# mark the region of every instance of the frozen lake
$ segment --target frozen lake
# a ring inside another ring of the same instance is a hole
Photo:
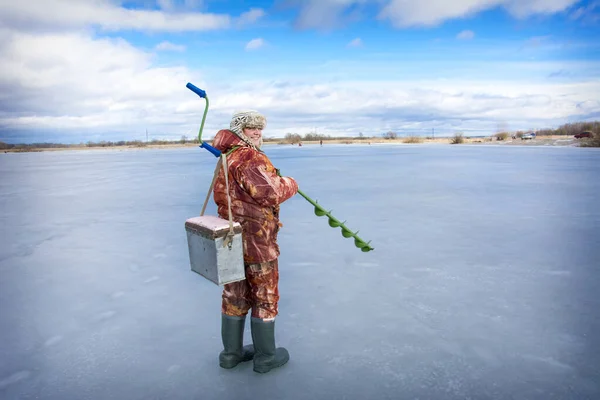
[[[190,271],[184,221],[199,214],[217,160],[203,149],[57,152],[0,154],[0,399],[13,399],[389,399],[600,399],[600,150],[554,147],[332,145],[295,147],[269,146],[265,150],[283,174],[295,177],[306,194],[314,198],[376,248],[364,254],[322,218],[314,216],[312,206],[298,195],[281,206],[280,313],[276,327],[277,344],[290,350],[290,363],[265,375],[255,374],[249,362],[230,370],[219,369],[220,333],[220,288]],[[206,213],[216,213],[213,201]],[[251,341],[248,326],[245,341]]]

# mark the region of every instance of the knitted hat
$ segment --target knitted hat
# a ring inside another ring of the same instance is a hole
[[[232,118],[230,125],[230,129],[236,133],[243,133],[243,128],[257,128],[263,130],[266,126],[266,118],[262,115],[256,111],[252,110],[236,111]]]
[[[245,142],[254,148],[256,147],[260,148],[260,145],[255,147],[252,142],[243,132],[243,128],[251,128],[249,129],[257,128],[263,130],[266,126],[266,118],[261,114],[256,111],[252,110],[236,111],[232,118],[230,125],[230,130],[232,131]],[[261,139],[261,145],[262,143],[262,137]]]

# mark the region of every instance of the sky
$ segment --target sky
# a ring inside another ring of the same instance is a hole
[[[202,138],[209,139],[220,129],[227,128],[234,111],[255,109],[268,117],[264,137],[282,137],[287,133],[316,133],[334,136],[376,136],[392,130],[402,135],[492,134],[500,130],[513,131],[556,127],[565,123],[600,119],[600,40],[600,0],[285,0],[263,1],[189,0],[0,0],[0,140],[9,143],[57,142],[68,143],[147,139],[169,139],[197,136],[206,102],[185,87],[188,81],[207,91],[210,106]]]

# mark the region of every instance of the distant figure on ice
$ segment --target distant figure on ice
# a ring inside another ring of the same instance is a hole
[[[320,146],[324,145],[323,144],[323,140],[320,140]]]
[[[229,129],[219,130],[212,145],[223,153],[228,153],[227,162],[233,221],[241,223],[244,253],[245,280],[224,285],[222,296],[222,325],[221,332],[224,349],[219,355],[220,367],[233,368],[241,362],[253,359],[254,371],[264,373],[283,365],[289,360],[288,350],[275,347],[275,318],[278,313],[279,287],[278,259],[280,252],[277,242],[277,235],[280,228],[279,215],[280,204],[297,194],[298,186],[293,177],[281,177],[268,158],[260,149],[262,142],[262,131],[266,125],[266,118],[254,110],[234,113]],[[224,172],[220,171],[215,184],[214,199],[218,207],[218,216],[228,220],[228,204]],[[246,316],[251,308],[252,339],[254,346],[243,346],[243,335]]]

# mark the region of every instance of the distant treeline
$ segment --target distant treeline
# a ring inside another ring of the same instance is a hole
[[[135,147],[144,147],[150,145],[170,145],[192,143],[198,143],[198,137],[190,140],[186,138],[182,138],[179,140],[159,140],[155,139],[148,142],[138,140],[132,141],[105,141],[95,142],[89,141],[86,143],[72,144],[50,143],[11,144],[0,141],[0,150],[16,149],[17,150],[59,148],[110,147],[118,147],[122,146]]]
[[[57,148],[78,148],[115,147],[123,146],[134,147],[144,147],[152,145],[168,145],[191,144],[199,144],[198,138],[189,139],[183,137],[178,140],[159,140],[155,139],[148,142],[138,140],[132,141],[105,141],[95,142],[89,141],[86,143],[73,144],[51,143],[46,142],[42,143],[14,144],[10,144],[0,141],[0,150],[23,150]],[[329,135],[313,134],[308,134],[303,136],[296,134],[287,134],[285,138],[264,138],[264,142],[277,142],[286,141],[292,143],[297,143],[303,141],[307,141],[351,139],[358,139],[355,137],[333,137]],[[207,142],[211,143],[213,139],[206,139]],[[359,137],[364,139],[364,136]]]
[[[148,142],[139,140],[129,141],[106,141],[94,142],[90,141],[86,143],[74,144],[48,143],[10,144],[0,141],[0,150],[13,150],[30,151],[36,149],[61,148],[104,147],[117,147],[121,146],[136,147],[144,147],[150,145],[165,145],[188,144],[199,143],[197,137],[189,139],[184,135],[178,140],[161,140],[155,139]],[[357,136],[335,136],[313,133],[302,135],[295,133],[286,133],[284,138],[264,138],[264,142],[294,143],[298,143],[303,141],[352,140],[370,139],[374,137],[365,136],[361,131]],[[551,135],[560,135],[571,136],[586,131],[591,131],[597,134],[600,133],[600,121],[593,121],[591,122],[580,122],[564,124],[555,129],[543,129],[534,131],[538,136]],[[490,135],[503,138],[510,136],[520,136],[526,131],[519,131],[511,133],[505,132]],[[397,139],[399,134],[393,131],[389,131],[379,136],[388,139]],[[210,143],[210,139],[206,140]],[[412,137],[416,135],[409,135]]]
[[[302,135],[295,133],[286,133],[283,139],[277,138],[264,139],[264,141],[269,142],[279,142],[283,141],[289,143],[299,143],[303,141],[309,142],[310,141],[315,141],[340,140],[346,140],[367,139],[362,133],[359,133],[358,137],[352,136],[334,136],[321,134],[311,133],[306,134]]]
[[[555,129],[544,129],[532,131],[538,136],[561,135],[571,136],[586,131],[590,131],[600,133],[600,121],[593,121],[591,122],[581,122],[564,124]],[[295,133],[287,133],[283,139],[286,143],[298,143],[304,141],[348,140],[365,139],[373,138],[365,136],[361,133],[358,134],[358,137],[354,136],[333,137],[329,135],[311,133],[303,135]],[[504,139],[511,136],[520,137],[528,131],[517,131],[515,132],[501,132],[490,136]],[[393,131],[389,131],[379,136],[385,139],[397,139],[401,135],[397,132]],[[423,135],[403,135],[406,137],[420,137]],[[265,141],[283,141],[280,139],[265,139]],[[426,138],[430,139],[432,136],[427,135]]]
[[[560,126],[556,129],[543,129],[535,131],[537,135],[569,135],[567,136],[578,134],[587,131],[595,132],[596,133],[600,133],[600,121],[594,121],[590,122],[584,122],[568,123]]]

